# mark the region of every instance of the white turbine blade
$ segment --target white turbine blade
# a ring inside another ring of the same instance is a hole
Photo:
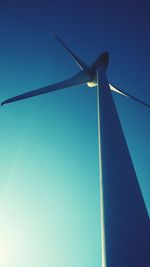
[[[18,95],[8,99],[2,102],[1,105],[2,105],[13,102],[28,98],[36,96],[47,93],[57,90],[64,89],[62,88],[70,87],[87,83],[87,82],[91,81],[91,78],[89,74],[85,71],[82,71],[78,73],[71,78],[61,82],[51,85],[47,86],[34,90]]]
[[[69,47],[56,35],[55,36],[55,37],[62,45],[68,52],[73,58],[79,67],[83,70],[84,70],[88,69],[88,66],[76,55],[75,54],[75,53],[71,51]]]
[[[110,89],[113,91],[125,96],[128,97],[127,95],[116,88],[110,84],[109,85]]]
[[[115,92],[127,97],[134,100],[135,101],[139,103],[144,105],[145,106],[150,108],[150,105],[146,103],[145,102],[140,100],[135,97],[134,97],[129,94],[128,94],[121,90],[115,87],[110,84],[109,85],[110,89]]]

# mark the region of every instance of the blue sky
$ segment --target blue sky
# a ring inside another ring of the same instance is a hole
[[[5,106],[0,109],[0,163],[1,167],[0,174],[0,267],[59,267],[75,266],[82,267],[101,266],[100,238],[99,183],[97,120],[96,88],[89,88],[85,86],[78,86]],[[53,36],[56,32],[83,60],[89,63],[102,52],[107,50],[110,54],[110,62],[108,70],[108,78],[113,84],[146,102],[150,104],[149,76],[150,48],[150,33],[149,28],[150,22],[148,1],[99,1],[93,0],[90,4],[86,1],[46,1],[6,1],[0,4],[0,30],[1,34],[0,51],[0,63],[1,77],[0,81],[1,101],[16,94],[60,81],[67,78],[77,72],[78,68]],[[114,98],[145,201],[147,208],[150,214],[150,181],[149,177],[150,125],[150,110],[119,95],[114,95]]]

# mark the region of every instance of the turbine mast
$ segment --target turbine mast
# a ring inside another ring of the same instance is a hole
[[[116,109],[113,100],[103,65],[100,63],[97,69],[97,80],[98,84],[97,89],[98,115],[99,156],[100,174],[100,195],[101,221],[102,251],[102,267],[139,267],[143,266],[146,267],[150,266],[150,255],[149,251],[150,247],[150,226],[149,217],[146,208],[138,182],[134,167],[131,159]]]

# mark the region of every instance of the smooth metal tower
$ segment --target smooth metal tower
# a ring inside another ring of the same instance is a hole
[[[102,248],[103,252],[103,267],[148,267],[150,264],[150,225],[149,218],[141,192],[131,158],[128,149],[117,113],[104,69],[100,65],[97,72],[98,88],[97,86],[98,102],[98,108],[99,140],[100,166],[101,170],[100,179],[101,203]]]

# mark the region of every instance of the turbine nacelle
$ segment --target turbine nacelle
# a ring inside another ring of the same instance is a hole
[[[97,86],[97,68],[100,66],[102,66],[106,71],[108,66],[109,60],[109,53],[107,52],[105,52],[101,54],[93,63],[89,69],[89,72],[91,76],[91,81],[86,84],[90,87],[94,87]]]
[[[100,54],[100,56],[98,56],[98,57],[91,66],[90,69],[93,70],[98,70],[96,69],[100,66],[104,66],[103,67],[106,71],[108,66],[109,60],[109,53],[107,52],[103,52],[105,53]]]

